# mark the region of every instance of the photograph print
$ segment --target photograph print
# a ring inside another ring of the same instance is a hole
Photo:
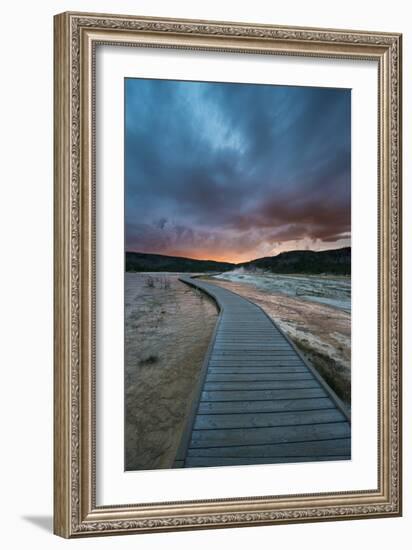
[[[337,88],[126,78],[124,91],[125,113],[125,230],[124,319],[125,471],[351,460],[351,90]]]

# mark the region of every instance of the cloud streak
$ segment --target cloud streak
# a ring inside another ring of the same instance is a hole
[[[126,79],[125,90],[126,111],[125,138],[126,250],[235,261],[242,261],[295,248],[325,249],[342,246],[350,243],[350,147],[350,91],[337,89],[135,79]]]

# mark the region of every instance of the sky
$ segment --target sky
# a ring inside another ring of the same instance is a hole
[[[322,250],[349,246],[351,233],[351,125],[351,90],[343,89],[226,83],[196,82],[127,78],[125,84],[125,250],[237,263],[290,250]]]

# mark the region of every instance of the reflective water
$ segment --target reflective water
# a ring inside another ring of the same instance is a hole
[[[279,293],[284,295],[322,304],[330,306],[350,313],[351,309],[351,282],[350,277],[314,276],[296,275],[264,274],[257,274],[249,273],[243,269],[239,269],[215,276],[219,279],[248,284],[253,286],[257,289],[271,293]]]

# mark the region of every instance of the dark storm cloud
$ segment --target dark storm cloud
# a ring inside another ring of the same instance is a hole
[[[132,250],[202,257],[225,257],[244,259],[275,252],[293,243],[294,248],[312,243],[313,248],[332,247],[333,243],[347,242],[350,234],[350,91],[337,89],[126,79],[125,173],[126,177],[126,248]]]

